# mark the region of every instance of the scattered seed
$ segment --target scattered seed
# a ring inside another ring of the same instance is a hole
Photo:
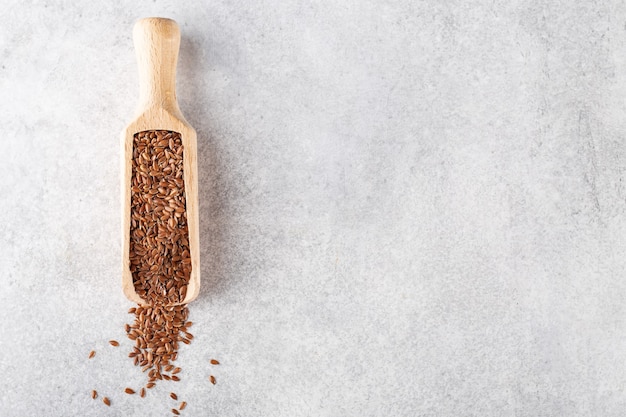
[[[173,400],[177,400],[178,399],[177,395],[173,392],[172,393],[171,391],[170,396]]]
[[[180,413],[177,409],[173,408],[172,411],[172,413],[176,415],[180,415]]]
[[[109,341],[110,345],[111,345],[115,347],[119,346],[119,342],[118,342],[115,340],[111,340]]]
[[[96,390],[92,390],[91,395],[92,399],[96,399],[98,395]]]
[[[216,380],[214,376],[212,374],[209,379],[210,379],[210,382],[214,385],[216,384]]]
[[[179,409],[182,410],[184,410],[187,404],[184,400],[180,405]]]
[[[108,397],[104,397],[103,399],[103,403],[108,406],[110,406],[111,403]]]
[[[180,378],[177,376],[176,375],[172,375],[171,377],[171,381],[172,380],[177,382],[180,381]]]
[[[133,389],[129,388],[125,388],[125,393],[130,394],[135,394],[135,391]]]
[[[95,356],[96,353],[93,349],[89,354],[88,358],[91,359]]]
[[[146,392],[145,388],[141,388],[140,393],[140,397],[144,398],[146,394]]]
[[[221,363],[217,360],[213,359],[211,359],[210,363],[214,365],[218,365]]]

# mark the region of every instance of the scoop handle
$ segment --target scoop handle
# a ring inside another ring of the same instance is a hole
[[[141,19],[134,25],[133,36],[138,63],[140,92],[139,109],[140,113],[151,108],[160,108],[179,113],[176,95],[176,71],[180,42],[180,31],[176,22],[172,19],[152,17]]]

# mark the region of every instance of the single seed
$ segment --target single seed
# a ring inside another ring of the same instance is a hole
[[[173,400],[177,400],[178,399],[177,395],[173,392],[172,393],[171,391],[170,396]]]
[[[92,399],[96,399],[98,395],[96,390],[92,390],[91,395]]]
[[[214,365],[218,365],[221,363],[217,360],[213,359],[211,359],[210,363]]]
[[[115,340],[111,340],[109,341],[110,345],[111,345],[115,347],[119,346],[119,342],[118,342]]]
[[[108,406],[110,406],[111,403],[108,397],[104,397],[103,399],[103,403]]]
[[[187,404],[184,400],[180,405],[179,409],[182,410],[184,410]]]
[[[133,389],[129,388],[125,388],[125,393],[130,394],[135,394],[135,391]]]
[[[88,358],[91,359],[95,356],[96,353],[93,349],[89,354]]]
[[[212,374],[209,379],[210,379],[210,382],[214,385],[216,384],[216,380],[214,376]]]

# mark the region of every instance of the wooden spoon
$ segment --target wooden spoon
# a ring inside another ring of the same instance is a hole
[[[197,178],[197,143],[196,132],[185,119],[180,110],[176,99],[175,84],[176,67],[180,42],[180,31],[175,21],[163,18],[146,18],[138,21],[134,26],[133,35],[139,70],[140,98],[136,117],[124,130],[121,135],[122,149],[122,254],[122,285],[124,293],[130,300],[142,305],[148,303],[136,293],[130,268],[130,258],[131,181],[132,167],[133,141],[135,133],[151,130],[166,130],[180,133],[183,146],[183,168],[190,255],[191,259],[191,272],[185,298],[180,304],[187,304],[197,297],[200,285],[198,193]]]

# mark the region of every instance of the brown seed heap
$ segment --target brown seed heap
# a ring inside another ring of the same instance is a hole
[[[147,388],[153,388],[157,380],[170,380],[179,381],[177,374],[180,370],[169,363],[176,360],[179,342],[189,344],[193,336],[187,329],[193,324],[188,321],[188,310],[186,305],[172,305],[184,301],[191,271],[191,266],[183,173],[183,147],[180,134],[169,131],[145,131],[135,135],[133,145],[131,188],[130,267],[136,292],[147,304],[131,308],[128,312],[135,315],[134,323],[125,327],[129,338],[135,341],[135,347],[129,355],[144,372],[149,370]]]
[[[190,256],[183,171],[183,147],[180,134],[169,131],[146,131],[135,134],[133,145],[131,192],[130,263],[130,267],[136,292],[141,298],[154,305],[179,303],[184,300],[191,270],[191,260]]]
[[[130,312],[135,314],[135,322],[130,327],[129,338],[135,341],[135,346],[129,356],[134,359],[135,365],[141,366],[143,371],[148,371],[149,380],[145,388],[153,388],[157,380],[168,380],[179,381],[179,377],[174,374],[179,372],[181,368],[175,368],[169,363],[176,360],[180,341],[189,341],[186,336],[191,334],[187,331],[192,323],[188,320],[188,308],[183,305],[174,306],[157,305],[153,306],[139,306],[135,308],[131,308]]]

